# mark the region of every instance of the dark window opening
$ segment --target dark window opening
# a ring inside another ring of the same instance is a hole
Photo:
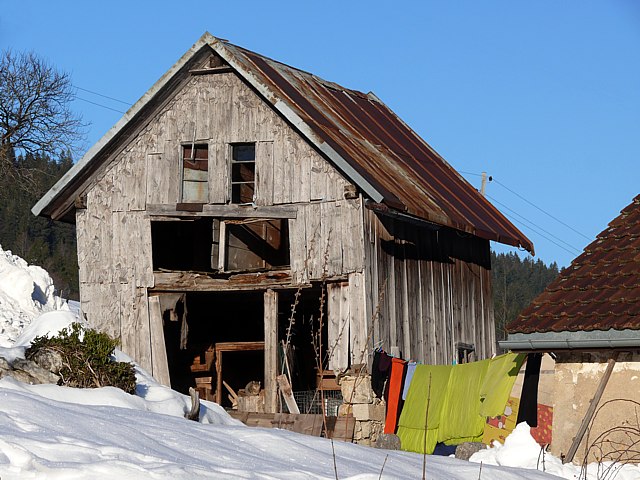
[[[181,270],[209,272],[213,270],[211,265],[217,265],[217,237],[214,238],[214,227],[218,222],[210,218],[201,218],[193,220],[151,221],[152,253],[153,269]]]
[[[182,202],[204,203],[208,203],[208,144],[197,144],[193,145],[183,145],[182,191]]]
[[[455,344],[457,349],[458,364],[467,363],[473,361],[473,353],[475,352],[475,348],[473,344],[470,344],[459,342]]]
[[[255,190],[255,144],[251,143],[245,144],[235,144],[231,145],[231,203],[238,204],[249,204],[254,202]]]
[[[288,222],[285,218],[275,220],[262,220],[240,221],[239,223],[227,222],[227,234],[226,270],[230,271],[243,270],[261,270],[289,266],[290,258]]]
[[[223,272],[256,271],[284,268],[290,265],[290,256],[288,223],[287,219],[261,220],[230,220],[222,221],[218,219],[201,217],[187,219],[151,222],[153,270],[176,270],[206,272]]]

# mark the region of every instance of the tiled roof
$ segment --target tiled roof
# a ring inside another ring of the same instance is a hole
[[[638,195],[582,253],[522,312],[518,318],[507,326],[508,333],[523,333],[544,332],[640,329],[640,195]]]

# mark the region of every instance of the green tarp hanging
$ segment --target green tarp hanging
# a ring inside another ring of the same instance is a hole
[[[479,441],[482,437],[487,416],[496,416],[502,414],[518,372],[524,360],[524,356],[509,353],[489,360],[458,365],[418,365],[412,379],[400,419],[397,433],[401,440],[402,450],[431,454],[438,442],[454,445],[466,441]]]

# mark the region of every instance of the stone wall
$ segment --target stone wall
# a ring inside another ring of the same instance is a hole
[[[355,419],[354,435],[353,442],[359,444],[369,446],[373,445],[384,430],[385,414],[385,406],[384,401],[376,398],[371,387],[371,382],[370,375],[362,373],[342,377],[340,381],[340,386],[342,391],[343,403],[339,409],[338,415],[343,416],[352,415]]]

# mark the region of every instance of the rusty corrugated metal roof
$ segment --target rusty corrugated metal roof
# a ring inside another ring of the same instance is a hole
[[[73,206],[72,199],[108,157],[103,154],[115,145],[123,131],[140,119],[151,101],[169,91],[177,77],[188,75],[189,63],[206,49],[211,49],[227,61],[231,67],[341,170],[345,175],[374,201],[421,219],[510,245],[523,247],[533,253],[533,243],[427,144],[374,95],[351,90],[216,38],[206,32],[149,90],[33,207],[32,213],[46,217],[67,218]]]
[[[547,332],[640,329],[640,195],[638,195],[585,250],[522,312],[518,318],[507,326],[508,333],[534,333]]]
[[[351,90],[229,43],[217,42],[211,45],[251,84],[258,82],[263,93],[266,86],[266,98],[275,106],[282,101],[308,126],[319,140],[327,145],[350,165],[382,198],[382,202],[393,208],[440,225],[444,225],[488,239],[515,246],[520,246],[533,253],[533,243],[507,219],[423,140],[374,95]]]

